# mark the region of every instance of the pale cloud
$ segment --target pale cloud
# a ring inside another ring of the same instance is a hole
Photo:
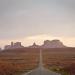
[[[75,1],[73,0],[0,0],[0,39],[8,39],[13,38],[11,39],[18,37],[16,38],[23,36],[21,37],[26,37],[28,36],[42,33],[43,34],[49,34],[53,36],[75,36],[75,8]]]

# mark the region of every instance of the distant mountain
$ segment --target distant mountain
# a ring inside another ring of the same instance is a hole
[[[59,40],[50,40],[52,41],[48,40],[45,40],[43,44],[41,45],[37,45],[36,43],[32,43],[34,44],[28,47],[29,48],[65,48],[66,46]],[[21,45],[21,42],[17,42],[15,43],[11,42],[11,45],[5,45],[4,50],[9,49],[24,48],[25,47]],[[0,48],[0,50],[1,50],[1,49]]]
[[[21,45],[21,42],[17,42],[15,43],[11,42],[11,45],[5,45],[4,49],[6,50],[7,49],[14,49],[19,48],[23,48],[25,47]]]
[[[51,40],[45,40],[43,46],[42,44],[41,48],[62,48],[67,47],[59,40],[55,40],[49,41]]]
[[[31,46],[28,47],[33,48],[65,48],[66,46],[59,40],[50,40],[52,41],[48,40],[45,40],[43,45],[38,46],[40,45],[36,45],[36,43],[35,43]]]

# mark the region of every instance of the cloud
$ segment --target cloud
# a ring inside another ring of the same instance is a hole
[[[30,44],[34,41],[36,41],[39,45],[39,43],[43,43],[41,42],[46,39],[50,39],[57,38],[62,39],[63,42],[67,44],[72,46],[73,45],[75,44],[73,43],[72,45],[73,40],[74,42],[75,33],[75,0],[0,0],[0,38],[1,42],[0,46],[2,46],[8,43],[8,44],[11,43],[7,41],[17,41],[16,38],[20,41],[22,41],[23,43],[23,45],[29,45],[30,42]],[[64,36],[66,37],[64,39],[61,37]],[[39,35],[41,34],[47,34],[45,35]],[[37,35],[35,36],[32,35]],[[23,42],[24,40],[25,42]],[[69,43],[70,41],[71,43]]]

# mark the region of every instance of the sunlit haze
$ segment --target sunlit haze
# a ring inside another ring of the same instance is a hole
[[[17,41],[21,41],[24,46],[32,45],[33,42],[36,42],[36,44],[42,44],[44,40],[50,40],[57,39],[61,40],[64,44],[68,46],[75,47],[75,0],[0,0],[0,47],[3,47],[5,45],[10,44],[11,41],[15,42]]]

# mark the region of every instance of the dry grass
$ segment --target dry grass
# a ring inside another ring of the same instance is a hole
[[[34,49],[25,48],[23,49],[19,49],[11,50],[7,50],[0,53],[0,75],[19,75],[23,73],[24,72],[26,72],[33,69],[37,67],[39,60],[38,56],[39,58],[39,51]]]
[[[61,72],[62,74],[63,75],[75,75],[75,48],[58,48],[56,49],[47,49],[43,50],[43,57],[44,61],[43,59],[44,65],[45,67],[51,69],[51,70],[55,70],[57,72]],[[63,70],[64,74],[62,72]],[[73,68],[73,69],[72,70],[72,68]]]
[[[39,54],[40,50],[39,52],[40,49],[32,48],[23,48],[19,49],[7,50],[0,52],[0,75],[21,75],[21,74],[29,71],[36,68],[38,66],[39,60]],[[45,67],[50,69],[51,70],[61,73],[63,74],[61,75],[75,75],[75,48],[58,48],[54,49],[42,49],[43,57],[43,62]]]

